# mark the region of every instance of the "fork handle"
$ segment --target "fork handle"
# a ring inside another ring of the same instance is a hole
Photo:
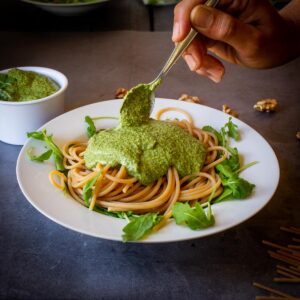
[[[193,28],[192,27],[189,33],[184,40],[177,44],[174,49],[166,63],[158,76],[158,79],[164,77],[178,60],[181,56],[182,54],[196,36],[198,32]],[[205,4],[205,5],[210,7],[214,7],[218,4],[219,0],[207,0]]]

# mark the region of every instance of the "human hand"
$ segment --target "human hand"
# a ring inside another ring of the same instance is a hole
[[[204,6],[205,0],[183,0],[175,7],[174,16],[173,36],[172,38],[174,42],[179,42],[183,40],[190,30],[191,26],[199,32],[199,33],[185,52],[183,56],[190,69],[201,75],[204,75],[216,82],[220,81],[225,72],[223,64],[215,56],[232,63],[254,68],[267,68],[276,66],[284,63],[293,57],[293,42],[297,37],[293,24],[281,16],[271,5],[268,0],[220,0],[217,9]],[[208,50],[216,55],[214,56],[207,53]]]

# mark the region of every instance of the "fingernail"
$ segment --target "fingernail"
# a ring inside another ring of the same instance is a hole
[[[196,67],[196,63],[192,55],[185,55],[184,58],[188,65],[191,71],[195,71]]]
[[[218,77],[214,75],[207,75],[207,77],[211,80],[216,83],[219,83],[220,82],[222,78],[220,77]]]
[[[207,75],[207,77],[216,83],[219,83],[221,80],[223,76],[223,71],[218,69],[208,69],[207,71],[206,69]]]
[[[177,22],[176,22],[173,27],[173,32],[172,39],[173,41],[177,41],[178,37],[179,39],[180,33],[180,24]]]
[[[213,23],[214,19],[213,13],[212,13],[210,9],[205,7],[206,6],[197,6],[192,12],[191,17],[191,21],[194,26],[199,28],[203,28],[203,29],[211,27]]]
[[[195,71],[197,72],[197,73],[204,76],[208,77],[211,80],[216,83],[219,83],[221,80],[224,74],[224,71],[220,69],[211,69],[201,68]]]

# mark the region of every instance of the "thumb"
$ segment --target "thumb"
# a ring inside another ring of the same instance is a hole
[[[205,36],[211,39],[224,42],[230,45],[238,51],[242,51],[249,50],[253,45],[257,45],[256,40],[259,36],[259,32],[252,26],[242,22],[226,13],[213,8],[208,7],[203,5],[198,5],[193,8],[190,17],[192,25],[197,31],[201,33]]]

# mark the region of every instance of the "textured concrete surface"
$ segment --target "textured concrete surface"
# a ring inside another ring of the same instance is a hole
[[[158,91],[157,96],[177,99],[183,92],[204,98],[204,104],[220,109],[224,102],[240,113],[240,118],[261,133],[273,147],[279,160],[281,171],[281,177],[278,189],[270,203],[258,214],[246,222],[226,232],[202,239],[177,243],[151,245],[139,244],[126,244],[98,239],[71,231],[47,219],[32,207],[22,194],[18,186],[15,174],[15,166],[20,147],[0,143],[0,298],[37,299],[175,299],[254,299],[254,295],[265,294],[252,287],[252,282],[257,281],[296,295],[300,295],[300,286],[272,284],[272,279],[275,275],[275,261],[268,258],[266,249],[261,243],[262,238],[284,243],[290,238],[278,229],[282,225],[300,225],[299,171],[300,167],[299,158],[300,142],[294,136],[300,129],[300,90],[299,77],[300,59],[281,67],[263,71],[251,70],[236,66],[227,66],[227,72],[223,82],[217,85],[188,71],[183,62],[179,62],[170,73],[164,84]],[[121,86],[130,87],[141,81],[150,81],[157,73],[172,47],[169,33],[122,32],[83,33],[0,33],[1,42],[0,53],[0,69],[16,66],[35,65],[51,67],[64,72],[70,80],[66,110],[98,101],[112,99],[116,88]],[[279,111],[273,114],[261,114],[252,110],[253,103],[262,98],[276,98],[279,102]]]

